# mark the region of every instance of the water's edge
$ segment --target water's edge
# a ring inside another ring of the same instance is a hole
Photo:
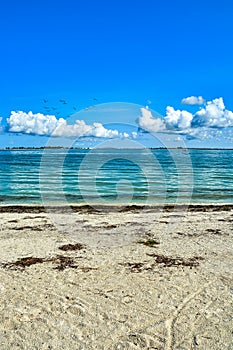
[[[68,205],[65,206],[61,205],[57,205],[49,206],[45,207],[41,205],[27,204],[26,205],[16,204],[13,205],[9,204],[0,205],[0,213],[44,213],[53,211],[54,212],[68,212],[69,214],[71,208],[71,212],[88,212],[86,213],[97,212],[103,210],[103,211],[116,212],[114,211],[123,212],[129,212],[145,210],[149,212],[158,211],[180,211],[201,212],[205,211],[209,212],[220,211],[229,211],[233,210],[233,204],[231,203],[218,204],[214,203],[190,204],[189,205],[183,204],[175,204],[161,205],[160,204],[154,205],[145,205],[141,204],[123,205],[118,206],[114,205],[98,205],[92,206],[88,204],[84,204]]]

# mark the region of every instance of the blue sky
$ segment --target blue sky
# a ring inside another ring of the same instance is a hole
[[[70,116],[82,109],[92,105],[119,102],[132,103],[143,106],[147,105],[163,117],[167,116],[167,107],[171,106],[175,110],[185,110],[193,114],[192,128],[197,119],[196,113],[201,109],[206,109],[206,104],[193,106],[181,104],[181,99],[192,96],[202,96],[207,103],[222,97],[225,104],[221,117],[226,119],[226,124],[210,121],[210,115],[203,112],[204,117],[209,119],[203,127],[212,129],[209,137],[198,137],[199,130],[203,135],[203,130],[195,128],[195,132],[184,130],[177,124],[168,124],[168,134],[172,134],[170,127],[174,125],[174,138],[184,138],[188,146],[215,147],[233,147],[231,136],[231,115],[226,111],[233,111],[233,47],[232,43],[233,31],[232,23],[233,7],[232,1],[197,1],[115,0],[109,1],[105,0],[27,1],[8,1],[1,5],[0,23],[1,43],[1,72],[0,115],[2,119],[2,132],[0,136],[0,147],[13,146],[44,145],[48,139],[44,132],[40,137],[34,128],[29,136],[30,130],[22,127],[18,129],[15,127],[16,119],[12,120],[11,128],[7,120],[13,111],[22,111],[26,114],[30,111],[35,115],[39,113],[65,119],[69,125]],[[95,122],[104,123],[101,116],[88,110],[88,121],[84,113],[78,114],[90,126]],[[89,136],[82,140],[82,144],[93,142],[101,129],[92,126],[92,131],[87,131]],[[126,116],[124,121],[130,123],[132,119]],[[110,122],[116,121],[115,115],[112,121],[110,116]],[[21,120],[28,117],[20,115]],[[104,129],[103,135],[109,135]],[[67,104],[58,101],[65,100]],[[105,124],[105,130],[110,128]],[[48,100],[45,104],[42,99]],[[60,142],[57,135],[56,140]]]

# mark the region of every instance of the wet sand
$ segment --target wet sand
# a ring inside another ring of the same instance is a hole
[[[229,204],[217,205],[193,205],[189,208],[168,206],[164,208],[156,207],[105,207],[98,211],[89,206],[73,207],[71,213],[64,208],[52,208],[47,212],[40,206],[0,206],[1,231],[0,270],[0,292],[1,302],[0,339],[1,349],[163,349],[167,350],[198,349],[233,349],[233,338],[232,334],[233,258],[232,238],[233,234],[233,206]]]

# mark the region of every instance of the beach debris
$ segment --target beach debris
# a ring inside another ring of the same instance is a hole
[[[111,224],[110,225],[106,224],[106,226],[102,225],[92,225],[86,224],[88,225],[83,225],[83,230],[103,230],[101,229],[105,230],[109,230],[114,229],[118,227],[119,227],[119,225]]]
[[[149,239],[147,240],[140,240],[136,243],[142,244],[149,247],[155,247],[155,246],[160,244],[161,243],[157,240],[153,239]]]
[[[33,256],[22,258],[14,262],[10,263],[3,264],[3,267],[12,269],[13,268],[20,268],[25,269],[25,268],[35,264],[42,263],[51,262],[56,264],[57,265],[54,269],[63,270],[67,267],[76,268],[78,267],[75,263],[74,259],[70,257],[59,255],[57,255],[57,256],[49,258],[45,258],[31,257]]]
[[[217,229],[210,228],[206,229],[206,232],[218,235],[221,235],[222,234],[221,229]]]
[[[70,208],[73,209],[71,210],[75,212],[86,213],[97,213],[100,211],[90,205],[86,204],[85,204],[81,206],[70,205]],[[66,209],[66,207],[63,208]],[[102,209],[101,207],[100,209]],[[56,209],[57,211],[57,208]]]
[[[56,269],[62,271],[68,267],[77,269],[78,267],[75,263],[74,259],[71,257],[59,255],[55,256],[57,257],[53,257],[47,260],[57,264],[57,266],[53,269]]]
[[[218,219],[218,221],[225,222],[233,222],[233,219],[229,217],[230,218],[222,218]]]
[[[47,219],[46,216],[26,216],[21,219],[26,220],[41,219]]]
[[[21,271],[25,270],[26,267],[30,267],[32,265],[51,262],[51,263],[55,264],[54,270],[64,271],[67,268],[71,268],[78,269],[84,273],[88,272],[92,270],[96,270],[99,268],[97,267],[83,266],[79,266],[75,263],[75,259],[71,257],[67,256],[60,255],[56,255],[56,256],[48,258],[43,258],[33,257],[31,256],[22,258],[17,260],[18,261],[2,264],[3,269],[4,268],[11,269],[20,269]]]
[[[35,264],[42,263],[44,262],[44,260],[43,258],[39,258],[30,256],[31,257],[25,257],[18,260],[14,262],[10,263],[3,264],[3,267],[10,268],[19,267],[25,269],[25,268]]]
[[[194,334],[193,339],[194,346],[198,346],[199,345],[197,341],[197,336],[195,335]]]
[[[34,206],[16,205],[10,205],[8,206],[4,206],[0,207],[0,213],[23,213],[23,214],[27,213],[31,213],[35,214],[40,213],[45,213],[46,211],[44,207],[40,206]]]
[[[164,267],[181,266],[187,266],[191,268],[193,267],[197,267],[199,265],[199,261],[202,260],[204,260],[204,258],[199,256],[196,256],[189,258],[175,257],[175,258],[162,255],[147,253],[147,255],[155,258],[155,263],[159,264],[163,264]]]
[[[26,229],[30,229],[32,231],[43,231],[43,229],[41,227],[37,226],[24,226],[22,227],[13,227],[12,229],[16,230],[17,231],[25,230]]]
[[[128,205],[123,208],[120,210],[118,211],[121,212],[127,212],[134,211],[132,212],[139,211],[140,211],[144,209],[146,207],[142,205],[138,205],[132,204],[134,205]]]
[[[146,341],[142,335],[134,333],[132,333],[128,335],[128,338],[129,342],[135,345],[140,347],[142,349],[147,347],[147,345]]]
[[[35,226],[31,226],[29,225],[17,227],[12,227],[13,230],[19,231],[28,229],[32,231],[44,231],[46,229],[55,229],[54,225],[48,223],[44,223],[46,224]]]
[[[126,265],[125,266],[129,267],[131,272],[141,272],[145,270],[151,270],[152,268],[152,266],[148,266],[145,262],[128,262],[124,264],[120,264],[122,265]]]
[[[110,224],[102,227],[100,225],[100,228],[103,228],[109,230],[114,229],[118,227],[118,225],[114,224]]]
[[[58,249],[65,251],[67,251],[72,250],[70,251],[76,250],[80,250],[85,248],[86,247],[82,244],[80,243],[77,243],[73,244],[66,244],[58,247]]]
[[[150,271],[154,269],[156,265],[157,264],[161,264],[163,268],[164,267],[180,267],[178,266],[190,267],[190,268],[199,266],[199,262],[200,260],[204,260],[204,258],[196,256],[195,257],[187,258],[176,257],[176,258],[164,256],[165,255],[160,255],[152,253],[152,254],[147,253],[148,256],[155,258],[155,261],[151,263],[149,261],[139,262],[129,262],[121,264],[119,265],[123,265],[129,267],[131,272],[135,272]]]

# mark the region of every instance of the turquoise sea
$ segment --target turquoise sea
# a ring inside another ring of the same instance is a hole
[[[192,150],[176,149],[172,150],[160,149],[149,150],[141,149],[110,149],[80,150],[53,149],[49,150],[0,150],[0,204],[61,203],[67,202],[72,203],[145,203],[154,204],[166,202],[174,202],[185,203],[192,202],[201,203],[210,202],[233,203],[233,150]]]

